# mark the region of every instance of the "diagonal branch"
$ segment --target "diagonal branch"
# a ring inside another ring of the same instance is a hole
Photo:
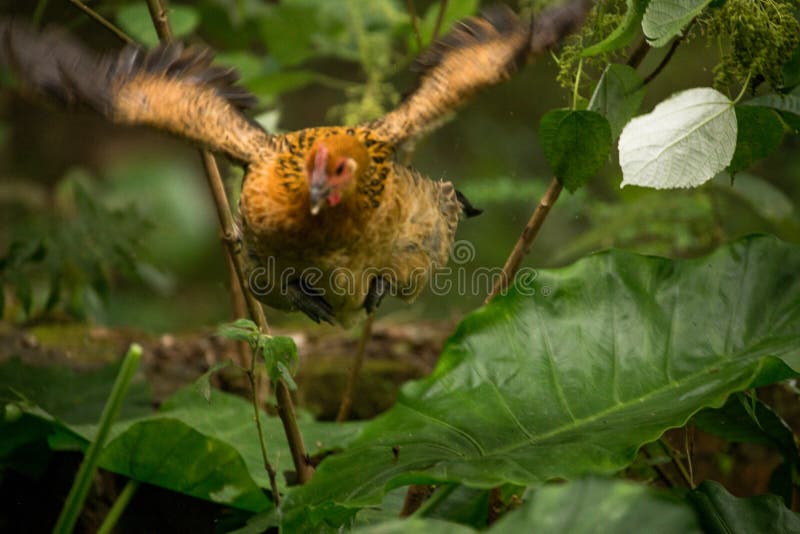
[[[241,246],[227,196],[215,159],[209,151],[201,150],[201,156],[222,229],[226,249],[237,276],[250,315],[263,332],[270,332],[263,310],[250,291],[247,283]],[[287,437],[299,482],[304,483],[311,479],[313,470],[309,463],[301,433],[298,426],[290,393],[284,381],[278,380],[276,386],[276,394],[279,414]],[[257,426],[264,465],[268,473],[275,501],[280,499],[276,483],[276,473],[268,458],[260,418],[258,414],[260,405],[254,371],[256,357],[253,353],[248,377],[251,385]],[[171,40],[172,33],[164,6],[160,0],[146,0],[153,22],[160,39],[164,42]]]

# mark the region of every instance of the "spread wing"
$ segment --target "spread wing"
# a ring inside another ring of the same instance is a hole
[[[530,30],[508,6],[497,5],[484,10],[479,16],[460,21],[449,34],[435,43],[416,60],[416,67],[423,72],[418,88],[393,111],[368,126],[377,137],[393,145],[410,141],[435,128],[445,116],[462,104],[474,93],[484,87],[506,80],[514,72],[530,46]]]
[[[274,139],[239,111],[255,103],[255,98],[236,84],[238,77],[233,69],[212,66],[213,55],[206,49],[185,48],[180,44],[162,45],[148,52],[132,44],[114,54],[98,55],[59,30],[51,29],[38,33],[21,21],[0,20],[0,64],[10,65],[25,86],[36,92],[52,96],[68,105],[82,105],[91,107],[116,123],[148,125],[181,136],[242,163],[248,163],[269,155],[267,151],[274,150]]]

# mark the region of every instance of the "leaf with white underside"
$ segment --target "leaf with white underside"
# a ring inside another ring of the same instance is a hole
[[[649,44],[653,47],[657,48],[665,45],[674,37],[681,34],[688,24],[709,4],[712,0],[650,0],[642,20],[642,28]]]
[[[622,185],[636,185],[660,189],[698,187],[729,166],[735,151],[737,135],[737,122],[733,104],[725,95],[711,88],[697,88],[681,92],[657,105],[651,113],[634,118],[626,125],[619,139],[619,154],[623,177]]]

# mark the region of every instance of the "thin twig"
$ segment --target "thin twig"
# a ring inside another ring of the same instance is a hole
[[[127,43],[133,43],[134,40],[107,19],[89,7],[79,0],[68,0],[74,5],[85,13],[90,17],[110,31],[115,34],[118,38]]]
[[[116,499],[96,533],[97,534],[110,534],[114,529],[140,485],[138,480],[130,479],[126,484],[122,491]]]
[[[230,256],[250,315],[263,332],[269,333],[269,327],[262,308],[249,290],[244,270],[240,244],[231,210],[217,164],[212,154],[205,150],[200,150],[203,163],[222,229],[227,252]],[[278,411],[284,427],[297,472],[298,479],[302,484],[309,480],[313,471],[307,460],[304,444],[297,423],[291,398],[288,394],[288,389],[283,381],[279,380],[277,386],[278,396]],[[252,353],[251,366],[248,375],[252,389],[252,395],[263,462],[269,476],[275,502],[280,498],[277,491],[276,472],[269,461],[259,418],[260,408],[255,377],[255,363],[256,355]],[[172,32],[161,0],[147,0],[154,25],[161,41],[166,42],[171,39]]]
[[[356,387],[364,359],[366,346],[371,334],[374,319],[374,315],[370,315],[364,322],[358,344],[355,357],[352,363],[336,419],[337,422],[342,422],[347,420],[350,415],[353,402],[355,397]]]
[[[413,0],[406,0],[406,4],[411,20],[412,27],[415,37],[418,48],[418,51],[421,51],[423,47],[422,37],[420,32],[419,21],[415,6],[414,5]]]
[[[661,438],[659,442],[661,446],[671,459],[673,464],[676,468],[687,487],[693,489],[694,487],[691,476],[681,461],[679,455],[666,440],[665,438]]]
[[[447,8],[448,4],[448,0],[440,0],[439,8],[431,40],[431,43],[435,42],[439,36],[442,26],[443,21]]]
[[[645,77],[643,81],[643,85],[649,84],[655,77],[659,75],[669,62],[674,54],[676,50],[682,41],[681,37],[674,39],[669,49],[665,55],[657,66],[650,74]]]
[[[501,274],[498,278],[491,292],[486,298],[485,303],[489,302],[498,294],[506,290],[509,284],[514,278],[524,258],[529,251],[553,205],[557,200],[562,189],[561,183],[554,177],[522,232],[504,266]]]
[[[168,42],[172,40],[173,36],[166,9],[161,0],[146,0],[152,21],[160,40],[163,42]]]
[[[248,378],[250,385],[252,397],[252,403],[257,430],[259,437],[259,442],[264,468],[268,475],[274,503],[277,507],[280,503],[280,494],[277,484],[277,474],[275,469],[269,460],[261,420],[261,415],[259,394],[255,371],[255,364],[256,358],[254,353],[251,358],[251,364],[249,370],[246,374]]]
[[[645,37],[642,37],[636,47],[631,54],[629,58],[626,63],[629,66],[635,69],[638,68],[645,57],[651,49]]]

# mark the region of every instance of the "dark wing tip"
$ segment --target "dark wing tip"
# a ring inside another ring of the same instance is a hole
[[[425,72],[439,65],[446,55],[454,50],[467,48],[525,30],[522,22],[513,10],[504,4],[496,4],[484,8],[478,16],[468,18],[458,22],[450,32],[436,41],[416,59],[411,70],[418,72]]]
[[[257,98],[246,89],[238,84],[240,77],[235,68],[213,65],[214,54],[207,47],[186,47],[181,43],[160,44],[148,52],[134,45],[128,45],[119,56],[117,75],[132,76],[138,73],[162,74],[168,77],[185,80],[198,85],[203,85],[214,89],[218,95],[228,100],[231,105],[241,110],[252,108],[258,103]]]

